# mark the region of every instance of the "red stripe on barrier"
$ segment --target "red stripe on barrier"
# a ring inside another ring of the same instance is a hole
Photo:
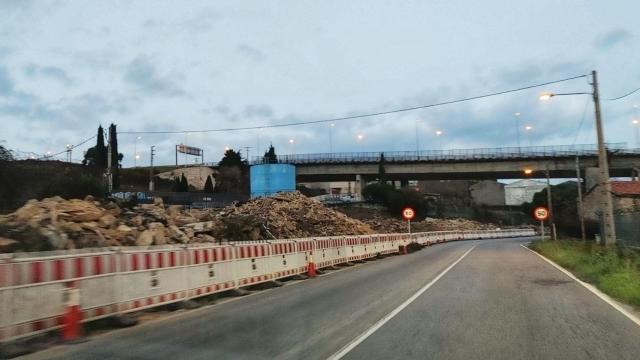
[[[53,280],[60,280],[64,279],[64,261],[59,259],[53,261]]]
[[[108,272],[112,273],[117,272],[116,266],[117,267],[116,263],[116,259],[115,255],[111,255],[110,257],[109,255],[110,271]]]
[[[133,308],[137,308],[140,307],[140,302],[139,300],[135,300],[133,304]]]
[[[200,255],[198,250],[195,250],[194,253],[194,262],[195,264],[199,264],[200,262]]]
[[[104,315],[104,309],[102,308],[97,308],[95,311],[95,316],[100,316]]]
[[[94,256],[93,259],[93,271],[94,275],[99,275],[103,273],[102,264],[102,260],[100,256]]]
[[[34,283],[38,283],[42,281],[43,273],[42,268],[44,263],[40,262],[35,262],[30,264],[32,268],[31,271],[32,275],[31,282]]]
[[[159,297],[159,301],[161,302],[165,302],[165,295],[160,295]]]
[[[159,268],[163,268],[164,266],[164,257],[165,253],[161,252],[157,253],[157,260],[156,258],[157,263],[157,267]]]
[[[138,269],[138,254],[130,254],[131,270],[132,271],[137,271]]]
[[[223,261],[227,259],[227,249],[225,248],[223,248],[221,252],[221,260],[223,260]]]
[[[171,296],[171,300],[175,300],[177,299],[177,295],[176,293],[172,293]]]
[[[169,255],[169,266],[172,267],[176,266],[176,261],[175,252],[170,252]]]
[[[153,302],[153,298],[147,298],[147,302],[146,300],[147,305],[151,305],[155,302]]]
[[[144,255],[145,261],[144,259],[145,265],[145,269],[147,270],[153,268],[151,258],[151,254],[149,253],[145,253]]]
[[[84,275],[84,268],[83,259],[85,259],[81,257],[75,259],[75,277],[83,277]]]

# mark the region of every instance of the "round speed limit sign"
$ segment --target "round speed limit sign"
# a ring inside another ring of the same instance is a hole
[[[549,212],[547,208],[543,207],[537,207],[536,209],[535,207],[533,214],[534,214],[534,218],[539,221],[543,221],[547,219],[549,216]]]
[[[404,208],[402,211],[402,215],[405,220],[411,220],[415,217],[415,213],[414,209],[410,208]]]

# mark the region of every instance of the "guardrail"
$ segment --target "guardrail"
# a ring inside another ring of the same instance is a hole
[[[477,231],[449,231],[407,234],[389,234],[325,237],[222,244],[199,244],[76,250],[33,253],[0,254],[0,343],[62,328],[69,306],[79,307],[79,321],[85,322],[176,302],[309,272],[313,268],[322,268],[398,252],[412,242],[428,245],[457,240],[482,239],[506,237],[531,236],[535,234],[533,229],[512,229]]]
[[[300,165],[305,164],[343,163],[378,163],[383,153],[386,163],[403,162],[437,162],[460,161],[489,160],[530,159],[584,156],[597,156],[597,144],[583,144],[581,145],[565,145],[493,148],[465,149],[407,151],[385,152],[356,152],[334,153],[291,154],[278,156],[278,162]],[[626,143],[606,143],[607,150],[620,155],[640,155],[640,149],[628,149]],[[250,164],[263,164],[263,157],[254,157]]]

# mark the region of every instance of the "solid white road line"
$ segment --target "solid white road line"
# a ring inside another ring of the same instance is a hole
[[[570,272],[544,256],[522,244],[521,245],[522,247],[530,251],[535,254],[578,283],[597,296],[601,299],[624,315],[636,324],[640,326],[640,320],[636,316],[629,312],[617,303],[618,302],[607,295],[603,293],[594,286],[579,279]]]
[[[347,354],[390,320],[394,317],[426,291],[473,250],[478,245],[474,245],[459,258],[440,273],[431,281],[415,293],[409,298],[396,308],[348,344],[340,350],[328,358],[330,360],[339,360]]]

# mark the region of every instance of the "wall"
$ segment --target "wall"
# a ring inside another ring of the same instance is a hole
[[[187,179],[190,186],[192,186],[198,190],[203,190],[208,176],[212,177],[214,188],[215,186],[215,180],[214,176],[215,172],[211,167],[203,166],[193,167],[178,168],[174,170],[167,172],[162,172],[156,176],[162,179],[172,180],[183,175],[184,174]]]
[[[479,205],[498,206],[505,205],[505,185],[496,181],[478,181],[470,186],[469,190],[471,197],[473,203]]]

